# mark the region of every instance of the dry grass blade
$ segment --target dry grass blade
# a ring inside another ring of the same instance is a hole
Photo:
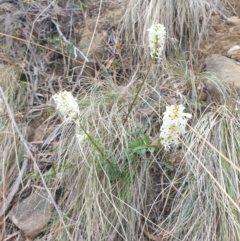
[[[230,9],[228,8],[229,4],[228,0],[221,1],[195,0],[178,1],[172,0],[146,1],[142,0],[128,0],[128,6],[120,27],[120,33],[128,45],[126,47],[133,58],[133,64],[139,63],[145,54],[148,53],[147,31],[153,23],[162,23],[166,28],[168,41],[167,42],[166,50],[168,50],[168,55],[171,52],[175,52],[177,45],[184,51],[190,51],[190,53],[195,53],[204,37],[207,37],[207,27],[209,19],[212,14],[229,15]]]
[[[0,209],[0,218],[2,218],[2,217],[5,213],[9,207],[10,204],[14,196],[18,190],[23,178],[26,171],[27,166],[28,162],[28,159],[26,158],[25,157],[20,171],[17,178],[12,186],[8,195],[6,199],[2,205]]]
[[[72,238],[67,228],[63,219],[62,214],[57,205],[47,185],[36,161],[29,147],[27,142],[22,134],[19,129],[17,123],[16,123],[12,112],[6,98],[2,89],[3,88],[0,88],[0,92],[5,105],[6,105],[7,110],[8,114],[13,126],[14,126],[15,130],[19,137],[22,143],[26,150],[26,152],[29,157],[33,161],[34,165],[34,166],[38,172],[42,181],[44,187],[48,194],[51,201],[55,208],[58,213],[60,219],[62,223],[67,235],[70,241]]]
[[[195,127],[197,131],[191,132],[185,140],[188,144],[183,161],[187,175],[185,181],[179,190],[183,194],[175,199],[172,209],[172,212],[166,222],[173,227],[173,233],[182,240],[198,240],[203,237],[207,240],[239,240],[239,213],[238,200],[239,194],[238,181],[238,170],[230,165],[215,149],[211,148],[207,142],[211,143],[214,147],[222,153],[237,166],[239,166],[239,156],[236,152],[239,147],[239,123],[236,117],[224,106],[215,112],[210,112],[201,117]],[[205,137],[206,142],[202,140],[199,136]],[[224,228],[225,232],[221,232]]]
[[[240,154],[239,107],[236,94],[233,90],[210,73],[199,73],[197,52],[200,42],[207,37],[207,28],[211,14],[218,14],[223,17],[228,16],[231,9],[228,0],[172,0],[86,1],[41,1],[11,1],[6,5],[0,2],[0,40],[1,44],[0,87],[0,171],[1,203],[0,216],[8,214],[8,208],[25,198],[25,189],[38,187],[46,190],[55,208],[50,221],[35,241],[76,240],[92,241],[107,240],[128,240],[211,241],[240,240],[239,176]],[[167,151],[163,148],[160,132],[163,121],[163,113],[168,105],[183,105],[187,113],[192,114],[186,134],[182,136],[180,145]],[[162,23],[166,29],[167,37],[162,62],[150,60],[147,31],[154,23]],[[61,115],[59,105],[56,110],[53,95],[66,90],[74,96],[74,107],[79,108],[79,112],[73,121]],[[9,219],[5,218],[0,237],[5,240],[22,237]],[[32,161],[26,167],[25,152]],[[26,176],[22,179],[22,173],[26,169]],[[202,98],[203,93],[208,94],[207,98]]]

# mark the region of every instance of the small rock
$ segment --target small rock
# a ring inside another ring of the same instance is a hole
[[[24,199],[24,200],[13,207],[9,214],[9,217],[12,222],[28,237],[33,238],[37,236],[44,228],[49,221],[50,221],[51,215],[52,206],[48,198],[48,194],[45,192],[41,191],[38,193],[36,192],[31,194],[28,198]]]
[[[238,26],[234,26],[229,29],[229,33],[233,34],[240,35],[240,25],[236,25]]]
[[[219,16],[221,15],[212,15],[209,22],[211,25],[211,26],[215,26],[213,27],[220,25],[222,21],[221,17]]]
[[[234,25],[235,26],[240,25],[240,20],[238,16],[232,16],[229,18],[227,18],[227,24],[230,25]]]
[[[228,57],[233,59],[237,61],[240,61],[240,46],[236,45],[234,46],[228,50],[227,55]]]
[[[237,64],[234,60],[224,56],[218,55],[213,55],[206,59],[206,72],[211,73],[217,76],[219,80],[211,80],[206,81],[205,85],[207,92],[209,96],[213,101],[222,102],[224,99],[224,95],[227,91],[224,87],[224,82],[229,84],[233,86],[238,89],[240,89],[240,65]]]

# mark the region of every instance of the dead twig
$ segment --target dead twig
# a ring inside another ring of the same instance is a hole
[[[12,200],[19,188],[20,184],[21,183],[23,178],[25,174],[26,169],[28,162],[28,158],[25,157],[23,161],[22,167],[19,173],[17,178],[14,183],[9,194],[8,195],[7,199],[4,202],[0,210],[0,219],[3,216],[8,209],[10,204]]]
[[[167,239],[162,236],[163,235],[157,236],[153,235],[144,230],[143,231],[145,235],[146,235],[148,239],[155,241],[167,241]]]
[[[72,241],[73,239],[71,236],[70,232],[68,230],[62,215],[61,211],[57,205],[46,183],[39,167],[36,160],[33,155],[31,151],[27,142],[21,133],[18,127],[12,112],[4,93],[1,87],[0,88],[0,94],[3,100],[7,110],[9,116],[16,131],[26,150],[26,152],[29,156],[33,162],[34,165],[37,171],[40,175],[41,180],[45,189],[46,190],[53,205],[59,216],[60,220],[67,235],[69,240]]]
[[[7,236],[4,240],[5,241],[13,240],[12,239],[12,238],[20,234],[21,232],[22,231],[18,231],[12,234]]]
[[[77,54],[78,51],[82,57],[83,57],[84,61],[89,62],[89,59],[75,46],[69,41],[66,38],[63,34],[59,27],[59,25],[56,21],[52,19],[52,21],[51,19],[52,23],[54,23],[60,36],[65,43],[73,48],[74,58],[76,59],[78,55]]]
[[[115,238],[117,234],[120,227],[120,223],[117,223],[117,224],[114,228],[109,237],[107,240],[108,241],[114,241]]]

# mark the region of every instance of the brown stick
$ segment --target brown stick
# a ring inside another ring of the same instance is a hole
[[[28,158],[24,158],[21,170],[20,171],[17,178],[12,186],[9,194],[8,195],[7,199],[6,199],[1,207],[0,212],[0,219],[3,216],[9,207],[10,204],[13,198],[18,190],[23,177],[24,177],[26,169],[28,162]]]
[[[120,227],[120,223],[117,223],[117,224],[114,228],[109,237],[107,240],[108,241],[114,241],[115,238],[118,232],[118,230]]]

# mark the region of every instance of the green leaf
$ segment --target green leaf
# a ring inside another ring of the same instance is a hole
[[[150,142],[150,137],[148,136],[143,136],[145,137],[141,137],[138,139],[133,140],[129,145],[129,150],[132,155],[134,153],[140,155],[144,155],[149,148]]]

